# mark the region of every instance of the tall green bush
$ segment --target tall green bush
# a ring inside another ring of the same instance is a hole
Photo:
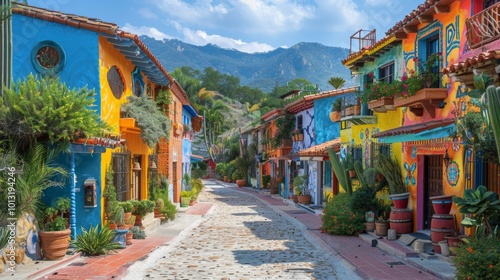
[[[452,259],[457,269],[456,274],[456,279],[498,279],[500,272],[500,238],[496,236],[492,235],[486,238],[474,238],[469,240],[461,245],[456,252],[456,256]]]

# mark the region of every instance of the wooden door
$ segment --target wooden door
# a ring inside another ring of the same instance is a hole
[[[438,196],[444,194],[443,189],[443,155],[433,155],[431,156],[425,156],[425,176],[424,180],[425,188],[425,198],[426,206],[424,216],[424,228],[429,229],[432,216],[434,213],[432,203],[429,198],[433,196]]]

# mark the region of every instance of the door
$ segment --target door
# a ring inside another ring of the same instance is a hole
[[[443,189],[443,155],[431,155],[429,156],[425,156],[425,167],[424,182],[425,186],[424,213],[424,228],[429,230],[431,220],[434,213],[432,203],[429,198],[433,196],[439,196],[444,194]]]

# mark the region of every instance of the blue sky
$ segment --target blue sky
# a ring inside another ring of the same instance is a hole
[[[236,49],[246,53],[265,52],[280,47],[290,47],[300,42],[316,42],[328,46],[349,47],[349,37],[360,29],[377,30],[377,40],[381,39],[387,30],[426,0],[119,0],[28,0],[28,4],[53,10],[99,19],[103,21],[116,23],[121,29],[135,34],[153,37],[159,40],[168,39],[178,39],[187,43],[201,46],[210,43],[229,49]]]

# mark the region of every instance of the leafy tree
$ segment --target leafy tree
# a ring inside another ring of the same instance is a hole
[[[171,120],[166,117],[166,115],[159,110],[155,101],[146,96],[137,97],[135,96],[131,96],[127,98],[129,102],[122,105],[122,108],[126,115],[135,119],[136,119],[137,124],[141,130],[140,136],[149,147],[152,147],[157,144],[162,137],[168,139],[169,139],[172,126]]]

